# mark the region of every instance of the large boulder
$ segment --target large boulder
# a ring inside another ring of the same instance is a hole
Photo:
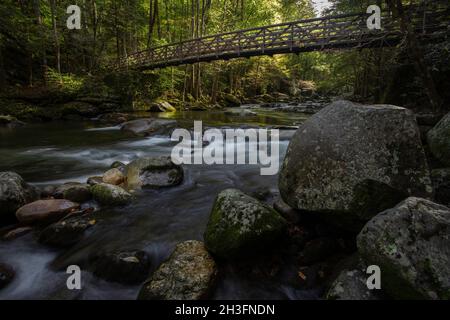
[[[434,157],[444,164],[450,167],[450,113],[448,113],[433,129],[428,132],[427,139],[430,149]]]
[[[146,157],[142,158],[139,158],[128,164],[125,171],[127,189],[152,188],[161,188],[179,185],[183,179],[183,171],[182,167],[173,163],[169,157]]]
[[[357,238],[358,251],[368,265],[377,265],[381,268],[382,289],[394,298],[405,299],[423,298],[428,299],[450,299],[450,211],[448,207],[436,204],[428,200],[410,197],[393,208],[382,212],[367,223]]]
[[[13,172],[0,172],[0,225],[4,222],[10,222],[14,220],[14,215],[17,210],[24,205],[37,199],[39,195],[37,189],[25,182],[20,175]]]
[[[91,199],[92,195],[89,189],[90,185],[76,182],[71,182],[58,186],[53,194],[55,198],[60,199],[66,199],[71,201],[80,203],[85,202]]]
[[[129,250],[127,251],[117,251],[102,253],[95,257],[92,262],[93,267],[93,271],[96,276],[104,279],[110,281],[127,284],[139,284],[147,278],[150,270],[150,257],[146,252],[138,250]]]
[[[104,183],[100,183],[89,187],[93,195],[93,198],[101,204],[106,205],[126,205],[132,201],[132,195],[119,186],[112,185]]]
[[[210,254],[206,250],[203,243],[196,241],[187,241],[177,245],[174,251],[166,262],[164,262],[144,284],[139,294],[139,299],[146,300],[154,299],[167,300],[196,300],[208,298],[214,286],[217,276],[217,266]]]
[[[338,101],[330,105],[313,116],[302,125],[291,140],[279,177],[279,187],[282,198],[292,207],[309,211],[322,213],[324,217],[347,228],[359,231],[366,221],[379,212],[391,207],[411,195],[429,198],[433,193],[430,175],[414,114],[407,109],[389,105],[360,105],[345,101]]]
[[[50,199],[48,200],[39,200],[28,204],[18,209],[16,213],[16,216],[20,223],[27,224],[44,224],[51,223],[60,219],[79,208],[79,204],[68,200],[62,199]]]
[[[210,252],[219,257],[224,259],[228,258],[241,257],[248,255],[253,252],[260,250],[274,243],[283,231],[286,225],[286,220],[279,215],[274,209],[245,194],[239,190],[233,189],[228,189],[219,193],[215,201],[204,236],[206,246]]]
[[[175,127],[176,127],[177,123],[175,120],[159,119],[146,118],[142,119],[134,120],[128,122],[122,123],[121,130],[125,132],[129,132],[135,135],[142,135],[146,136],[151,135],[162,135],[167,134],[168,136]]]
[[[376,291],[368,289],[366,281],[367,281],[367,275],[358,269],[351,270],[343,270],[332,284],[329,290],[326,295],[327,300],[379,300],[379,298],[376,294]]]

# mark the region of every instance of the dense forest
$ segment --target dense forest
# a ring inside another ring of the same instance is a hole
[[[179,0],[75,1],[81,9],[81,30],[69,30],[66,25],[69,15],[66,11],[73,1],[58,0],[8,1],[0,3],[0,81],[2,90],[15,96],[51,90],[64,94],[84,92],[110,92],[121,95],[130,107],[145,109],[149,103],[158,99],[168,100],[177,106],[212,106],[227,95],[244,102],[275,99],[284,95],[299,97],[312,92],[317,95],[350,97],[357,101],[389,103],[425,108],[431,105],[423,84],[423,70],[414,68],[414,57],[408,53],[409,45],[405,42],[395,47],[344,51],[331,51],[259,57],[173,67],[142,73],[112,74],[111,66],[134,52],[152,47],[218,33],[314,17],[319,14],[310,0]],[[428,66],[438,87],[439,104],[448,99],[445,80],[449,70],[449,41],[425,47],[424,64]],[[372,1],[354,1],[332,0],[332,6],[320,14],[324,15],[354,12],[363,12]],[[384,2],[378,1],[380,5],[386,6]]]

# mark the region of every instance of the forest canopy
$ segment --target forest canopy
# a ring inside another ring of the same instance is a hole
[[[310,0],[86,0],[5,0],[0,3],[0,82],[4,90],[13,87],[64,88],[68,90],[77,90],[98,84],[98,77],[108,74],[108,66],[134,52],[152,47],[218,33],[315,17],[319,14]],[[159,98],[176,97],[177,99],[215,103],[220,95],[227,93],[242,99],[267,94],[280,93],[293,96],[303,89],[312,90],[324,95],[350,95],[362,100],[378,102],[406,103],[417,101],[417,97],[401,98],[392,88],[411,90],[423,96],[419,75],[415,74],[404,48],[400,45],[393,48],[306,53],[298,55],[291,54],[220,61],[168,68],[146,72],[133,82],[119,85],[137,100],[153,100]],[[429,62],[437,77],[448,72],[448,64],[441,63],[448,55],[449,42],[427,49]],[[372,1],[330,0],[331,7],[324,11],[323,15],[353,12],[363,12]],[[67,6],[77,4],[81,9],[81,30],[69,30],[66,25]],[[385,6],[384,1],[374,1],[380,5]],[[397,82],[401,74],[403,83]]]

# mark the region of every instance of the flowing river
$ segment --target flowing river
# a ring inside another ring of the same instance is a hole
[[[59,266],[71,264],[83,264],[91,254],[105,250],[124,249],[139,249],[149,253],[152,263],[152,271],[168,257],[177,243],[192,239],[202,240],[204,231],[215,196],[222,190],[230,187],[237,188],[249,193],[271,191],[266,200],[270,203],[278,194],[277,176],[261,176],[259,165],[184,165],[185,178],[181,185],[173,188],[158,190],[145,190],[128,206],[102,209],[95,213],[97,224],[88,230],[83,240],[67,250],[52,249],[37,243],[32,233],[9,242],[0,242],[0,259],[14,267],[17,273],[12,284],[0,291],[0,299],[136,299],[140,286],[128,286],[100,280],[87,270],[82,273],[82,291],[69,291],[66,287],[67,273]],[[176,142],[171,141],[169,136],[136,137],[121,132],[119,127],[106,127],[96,120],[81,122],[58,122],[28,125],[22,128],[0,131],[0,171],[16,171],[27,181],[40,187],[74,181],[83,182],[89,177],[103,174],[114,161],[129,162],[137,157],[169,155]],[[276,127],[280,128],[280,165],[286,151],[290,138],[294,131],[288,126],[297,126],[307,118],[306,114],[273,112],[265,109],[254,109],[249,113],[242,113],[237,109],[232,112],[217,111],[159,114],[158,117],[177,119],[180,127],[192,128],[193,120],[203,120],[203,127]],[[315,290],[301,290],[290,285],[289,279],[295,271],[286,263],[276,279],[246,278],[232,265],[221,265],[221,276],[213,297],[219,299],[303,299],[318,298]]]

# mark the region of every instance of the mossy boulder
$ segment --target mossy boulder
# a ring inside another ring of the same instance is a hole
[[[236,189],[228,189],[219,193],[214,203],[204,236],[206,246],[210,252],[223,259],[243,257],[273,244],[282,233],[286,226],[286,220],[279,215],[275,210],[253,198]]]
[[[101,204],[106,205],[126,205],[132,201],[132,195],[119,186],[112,185],[104,183],[100,183],[90,187],[90,190],[93,196],[93,198]]]
[[[13,172],[0,172],[0,225],[15,221],[15,214],[18,209],[26,204],[38,199],[39,193],[35,187],[26,183],[21,176]]]
[[[128,190],[133,190],[143,188],[151,188],[155,189],[179,185],[183,180],[183,168],[180,166],[173,163],[170,157],[163,157],[144,157],[136,159],[127,165],[125,170],[126,182],[126,186]]]
[[[64,184],[57,187],[53,195],[56,199],[66,199],[71,201],[80,203],[85,202],[91,199],[92,195],[90,191],[90,187],[88,184],[84,184],[76,182],[70,182]]]
[[[304,123],[297,131],[290,142],[279,176],[279,188],[283,200],[293,208],[319,213],[326,219],[348,229],[359,232],[366,222],[378,213],[395,205],[410,195],[432,199],[433,193],[429,170],[414,114],[405,108],[389,105],[361,105],[346,101],[338,101],[321,110]]]
[[[326,295],[326,300],[379,300],[379,298],[376,294],[374,290],[369,290],[366,283],[368,275],[357,269],[342,271],[332,284],[329,290]]]
[[[150,300],[154,299],[165,300],[194,300],[205,299],[209,297],[214,287],[217,277],[218,270],[215,262],[206,249],[203,243],[198,241],[187,241],[177,245],[174,251],[171,255],[168,260],[161,264],[151,277],[145,282],[139,294],[138,299],[143,300]]]
[[[427,137],[428,145],[429,143],[430,150],[434,157],[444,164],[450,167],[450,113],[448,113],[435,127],[428,132]]]
[[[396,206],[381,213],[368,222],[356,239],[358,250],[367,265],[377,265],[381,268],[382,289],[392,297],[399,299],[450,299],[450,211],[448,207],[437,204],[425,199],[410,197]]]

